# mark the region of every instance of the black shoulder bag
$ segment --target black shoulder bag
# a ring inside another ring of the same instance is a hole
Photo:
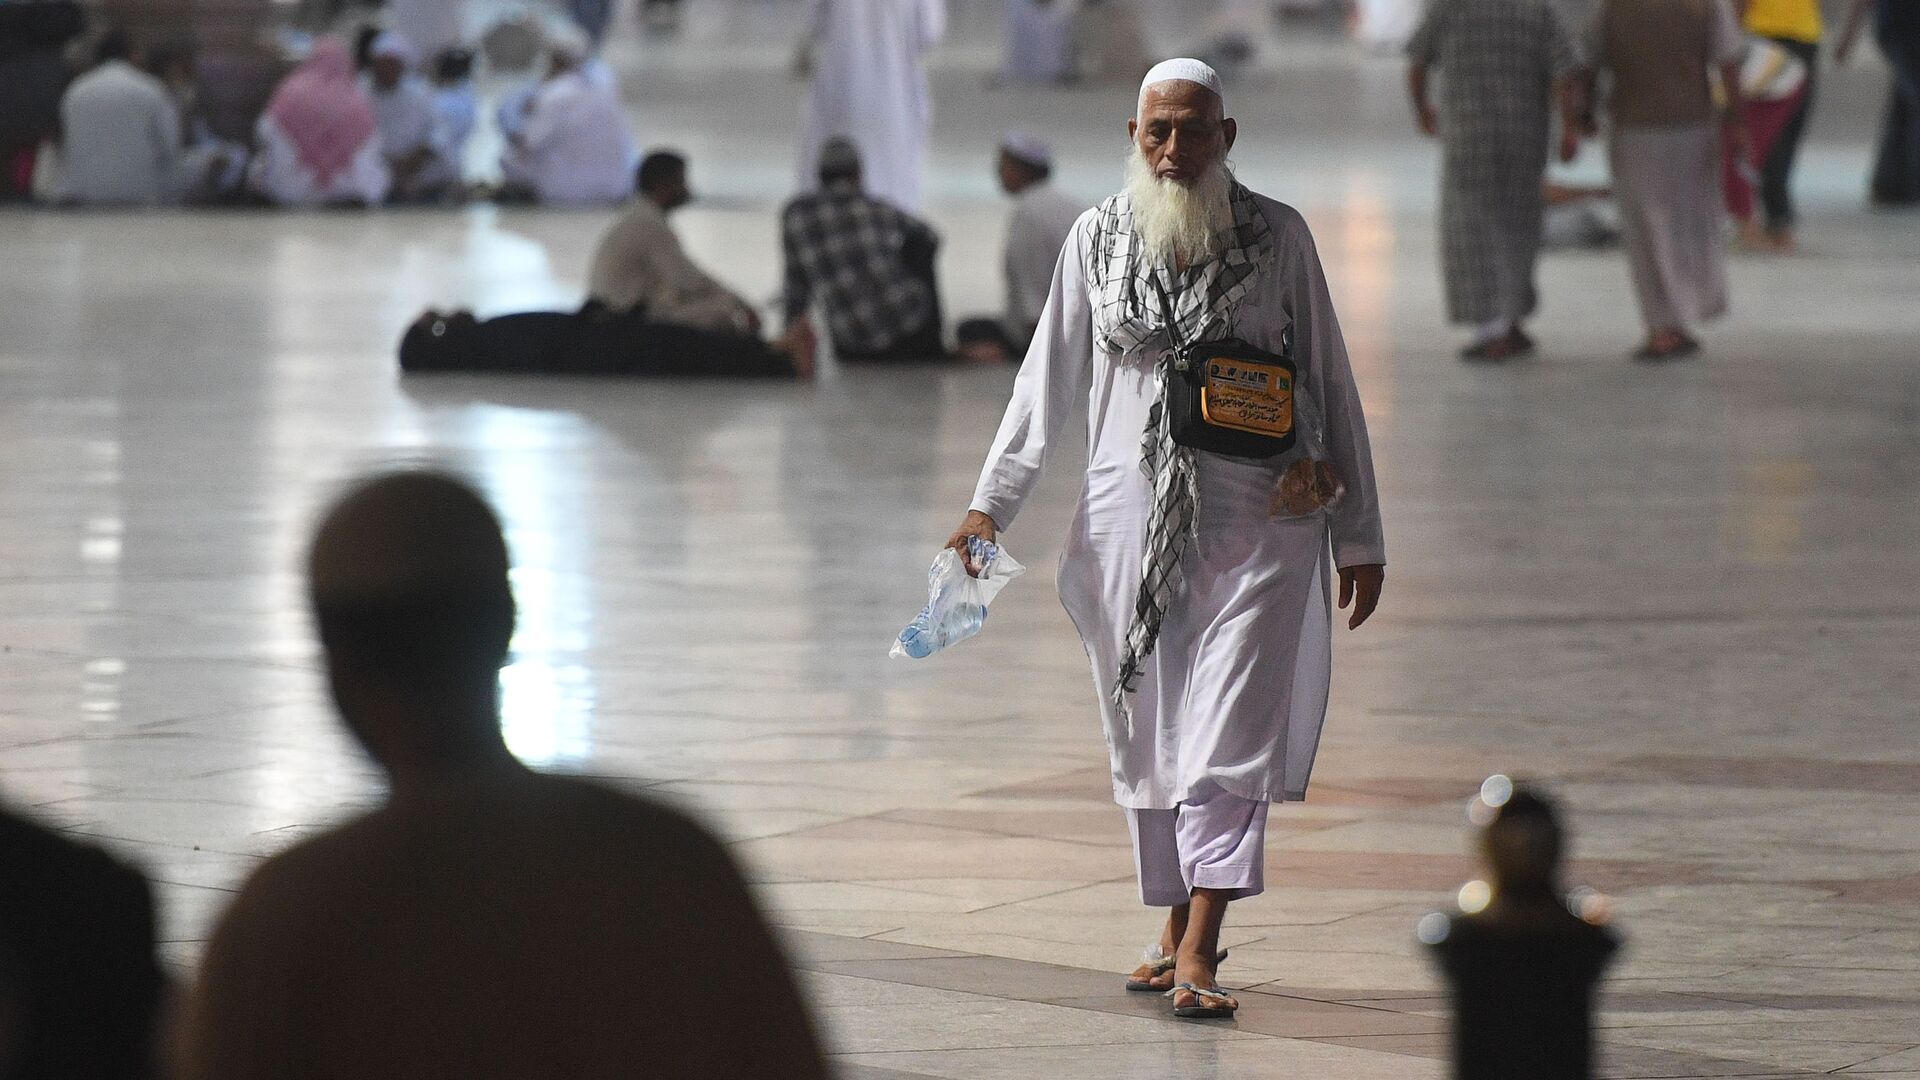
[[[1166,398],[1172,440],[1178,445],[1231,457],[1262,460],[1282,455],[1295,446],[1294,395],[1297,367],[1292,357],[1292,327],[1283,331],[1281,356],[1269,353],[1237,338],[1183,343],[1167,292],[1157,276],[1152,279],[1161,302],[1167,334],[1174,350]]]

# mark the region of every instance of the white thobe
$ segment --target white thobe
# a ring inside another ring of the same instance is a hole
[[[1336,565],[1385,564],[1381,519],[1363,414],[1329,293],[1310,233],[1296,210],[1255,195],[1274,232],[1274,258],[1233,313],[1235,335],[1258,347],[1278,352],[1283,329],[1292,324],[1301,385],[1323,408],[1327,455],[1348,489],[1330,513],[1280,521],[1269,516],[1276,467],[1199,453],[1197,529],[1182,564],[1182,578],[1133,698],[1131,727],[1108,703],[1138,591],[1151,486],[1141,469],[1141,445],[1164,337],[1127,355],[1107,354],[1096,345],[1085,261],[1096,212],[1081,217],[1055,271],[1049,300],[971,503],[1005,529],[1013,522],[1084,385],[1090,382],[1087,472],[1059,568],[1058,591],[1088,650],[1110,751],[1115,799],[1126,808],[1171,809],[1211,783],[1241,798],[1271,802],[1303,799],[1324,719],[1331,668],[1329,541]]]
[[[1009,329],[1024,337],[1030,335],[1039,321],[1053,284],[1053,272],[1061,251],[1086,205],[1044,181],[1031,185],[1013,196],[1014,210],[1009,223],[1004,260]]]
[[[249,168],[249,182],[254,189],[275,204],[286,206],[314,206],[345,202],[377,204],[385,201],[390,185],[390,174],[377,133],[360,147],[349,165],[322,183],[310,166],[302,159],[297,148],[270,115],[263,115],[256,126],[256,151]]]
[[[946,20],[945,0],[813,0],[808,36],[814,59],[810,92],[805,105],[797,157],[801,192],[817,190],[820,146],[834,137],[852,138],[861,153],[864,191],[911,213],[920,209],[932,106],[922,57],[944,36]]]
[[[1073,46],[1075,7],[1073,0],[1007,0],[1006,9],[1007,31],[1007,50],[1006,75],[1010,80],[1041,83],[1059,83],[1073,75]]]
[[[637,152],[618,94],[580,69],[546,81],[534,93],[514,145],[502,166],[509,180],[530,187],[543,203],[558,205],[604,205],[622,202],[632,195]]]
[[[82,204],[133,205],[173,202],[183,194],[183,133],[177,108],[161,82],[122,60],[105,62],[73,83],[61,103],[63,134],[61,159],[66,197]]]
[[[443,187],[460,179],[460,164],[454,153],[448,133],[443,129],[435,90],[420,76],[407,76],[391,91],[383,91],[369,84],[368,95],[377,119],[383,151],[390,163],[426,148],[433,157],[410,178],[410,191],[396,193],[401,195]]]
[[[1418,0],[1358,0],[1354,25],[1354,34],[1362,44],[1383,51],[1397,52],[1405,47],[1417,28],[1425,6]]]

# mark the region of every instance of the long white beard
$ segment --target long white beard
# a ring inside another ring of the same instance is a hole
[[[1142,251],[1149,259],[1169,265],[1193,265],[1211,260],[1226,251],[1233,219],[1231,200],[1231,174],[1224,162],[1216,162],[1189,186],[1156,177],[1137,145],[1126,156],[1125,184],[1130,197],[1135,237]]]

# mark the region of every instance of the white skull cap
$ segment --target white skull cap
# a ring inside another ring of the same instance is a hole
[[[1023,131],[1013,130],[1008,132],[1003,136],[1000,146],[1002,150],[1022,161],[1044,169],[1051,169],[1053,162],[1053,157],[1050,147],[1039,137]]]
[[[576,64],[585,62],[592,56],[592,43],[587,33],[571,20],[556,19],[546,27],[544,35],[546,50]]]
[[[398,32],[389,30],[381,33],[370,43],[368,54],[373,57],[382,57],[395,59],[409,65],[416,63],[418,58],[417,51],[408,38]]]
[[[1209,65],[1199,60],[1190,58],[1176,58],[1162,61],[1154,66],[1143,79],[1136,107],[1136,115],[1143,104],[1149,88],[1162,83],[1174,81],[1184,81],[1198,84],[1209,90],[1224,103],[1223,87],[1217,72]]]

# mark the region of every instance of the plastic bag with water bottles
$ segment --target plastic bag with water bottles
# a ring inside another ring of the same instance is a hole
[[[986,618],[988,604],[1009,581],[1025,572],[1025,568],[1000,546],[977,537],[968,537],[970,559],[982,569],[979,577],[970,576],[955,549],[942,549],[928,571],[929,601],[918,616],[902,631],[889,652],[895,658],[923,658],[979,633]]]

